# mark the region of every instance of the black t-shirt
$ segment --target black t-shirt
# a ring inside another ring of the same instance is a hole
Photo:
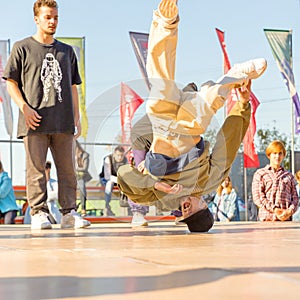
[[[23,114],[19,111],[18,131],[17,136],[20,138],[30,134],[41,133],[45,134],[54,133],[74,133],[75,128],[74,123],[72,93],[72,85],[77,84],[81,84],[81,79],[78,70],[77,60],[73,47],[56,40],[50,45],[40,43],[31,37],[29,37],[15,43],[7,63],[3,76],[4,79],[11,79],[17,82],[20,90],[25,101],[43,117],[40,123],[40,126],[33,130],[26,128]]]

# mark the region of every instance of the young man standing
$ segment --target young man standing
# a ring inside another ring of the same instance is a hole
[[[281,164],[286,154],[286,150],[283,143],[279,140],[275,140],[269,144],[266,150],[266,154],[270,161],[270,163],[263,168],[257,170],[254,175],[252,185],[253,202],[259,207],[258,218],[261,221],[292,221],[292,216],[297,210],[299,201],[296,187],[296,183],[293,175],[282,167]]]
[[[58,21],[58,6],[55,0],[37,0],[33,7],[34,15],[37,31],[33,36],[29,37],[15,43],[4,72],[3,78],[7,80],[7,88],[10,95],[19,108],[18,133],[18,138],[23,138],[26,154],[26,175],[27,197],[31,210],[32,220],[31,229],[51,229],[51,224],[47,217],[48,210],[47,205],[47,196],[45,166],[48,148],[50,148],[56,166],[59,185],[58,197],[63,216],[61,222],[61,228],[79,228],[89,226],[89,222],[81,218],[76,211],[76,179],[73,162],[74,158],[73,146],[74,134],[76,128],[75,138],[79,137],[81,132],[77,87],[82,82],[79,75],[76,57],[72,47],[54,39]]]

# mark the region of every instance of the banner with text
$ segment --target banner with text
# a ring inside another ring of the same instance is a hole
[[[137,60],[144,79],[149,90],[150,88],[150,84],[147,73],[146,68],[147,57],[148,51],[148,42],[149,34],[143,33],[133,32],[129,32],[130,37],[131,41]]]
[[[140,96],[127,85],[123,83],[121,83],[121,89],[120,110],[120,114],[122,133],[122,143],[125,144],[131,144],[130,135],[131,137],[131,129],[132,119],[134,115],[135,112],[138,108],[144,101]]]

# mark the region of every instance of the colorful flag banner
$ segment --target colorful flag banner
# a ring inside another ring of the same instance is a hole
[[[137,109],[144,101],[140,96],[127,85],[123,83],[121,83],[121,89],[120,110],[121,125],[122,131],[122,143],[125,144],[131,144],[130,138],[131,132],[131,124],[134,114]]]
[[[256,123],[255,114],[258,107],[260,103],[252,91],[250,97],[251,108],[252,106],[251,113],[250,123],[246,133],[243,141],[244,149],[244,168],[252,168],[259,167],[260,164],[257,152],[255,148],[254,142],[254,138],[256,131]],[[223,52],[224,62],[224,74],[228,72],[231,67],[225,43],[224,32],[216,28],[217,35]],[[226,110],[228,115],[233,106],[238,99],[237,90],[233,89],[230,96],[228,97]]]
[[[73,47],[74,51],[76,54],[78,62],[79,72],[82,80],[82,84],[78,86],[79,105],[81,117],[81,125],[82,129],[81,136],[85,139],[86,139],[88,131],[88,119],[86,111],[86,90],[85,67],[85,37],[60,37],[56,39],[58,40],[69,45]]]
[[[300,134],[300,104],[299,97],[296,90],[295,86],[294,75],[292,69],[292,30],[278,30],[264,29],[265,34],[270,46],[277,65],[283,77],[286,84],[294,105],[295,109],[295,132]]]
[[[149,34],[143,33],[133,32],[129,32],[130,37],[131,41],[137,60],[144,79],[149,90],[150,88],[150,84],[147,73],[146,69],[146,65],[148,49],[148,42]]]
[[[244,151],[244,167],[247,168],[256,168],[260,166],[259,158],[254,144],[254,139],[256,131],[256,120],[255,116],[256,112],[257,109],[260,104],[259,100],[256,97],[252,91],[250,95],[251,111],[250,123],[246,133],[243,141]]]
[[[13,132],[13,115],[12,111],[11,100],[6,87],[6,81],[2,79],[3,74],[5,66],[7,62],[8,53],[9,45],[9,40],[1,40],[0,43],[0,102],[2,103],[4,119],[6,130],[11,139],[12,138]]]

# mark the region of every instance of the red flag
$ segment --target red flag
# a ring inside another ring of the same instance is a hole
[[[131,124],[132,119],[134,114],[137,109],[144,101],[142,98],[127,85],[123,83],[121,83],[121,94],[120,113],[122,132],[122,143],[126,144],[130,144]]]
[[[258,107],[260,103],[254,94],[251,91],[250,100],[252,108],[250,122],[249,127],[246,133],[243,141],[244,145],[244,167],[246,168],[259,167],[260,163],[258,157],[254,144],[254,138],[256,130],[256,125],[255,114]],[[224,75],[231,67],[226,48],[224,37],[224,32],[216,28],[216,30],[219,40],[223,52],[224,62]],[[235,102],[238,99],[236,90],[234,88],[227,100],[227,116]]]
[[[249,127],[245,135],[243,143],[244,143],[244,167],[247,168],[255,168],[260,166],[258,155],[255,148],[254,143],[254,138],[256,131],[256,122],[255,115],[257,108],[258,107],[260,103],[254,94],[251,91],[250,100],[252,109],[251,111],[251,115]]]
[[[230,70],[231,66],[227,52],[226,48],[225,39],[225,33],[222,31],[216,28],[216,30],[221,47],[222,48],[223,56],[224,74],[225,74]],[[230,96],[229,96],[227,100],[226,111],[226,115],[228,115],[237,100],[238,100],[237,93],[235,89],[233,89]]]

